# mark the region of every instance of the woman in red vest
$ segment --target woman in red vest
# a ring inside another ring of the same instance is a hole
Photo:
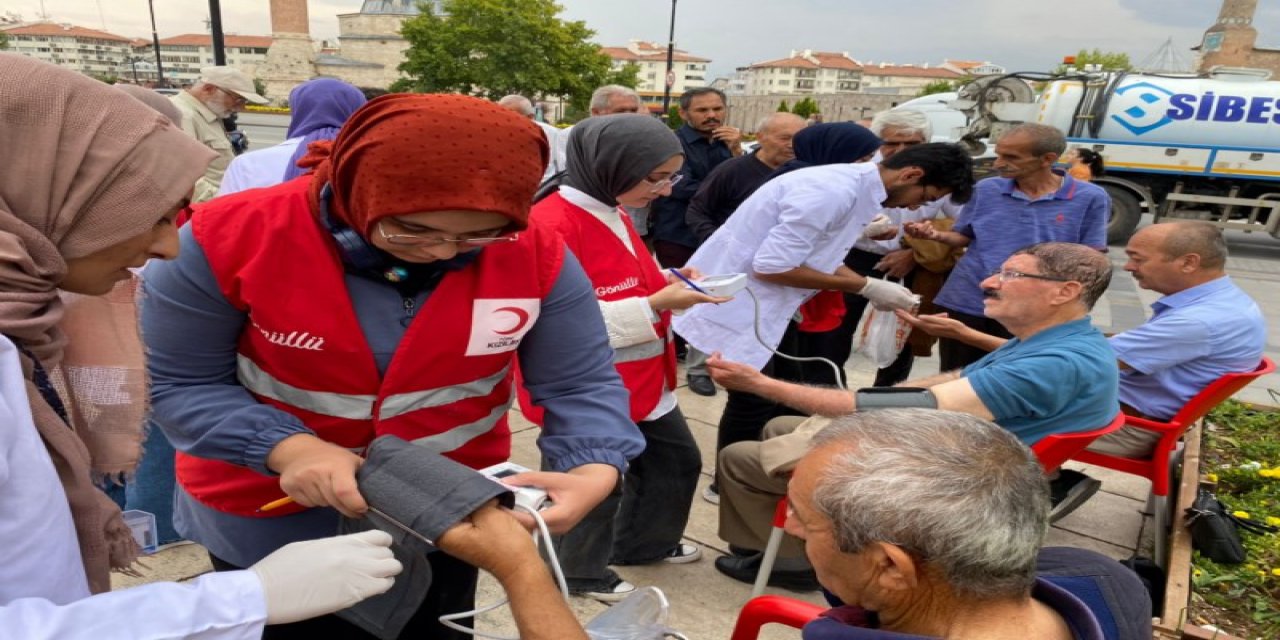
[[[556,231],[580,260],[594,288],[615,354],[614,363],[630,393],[630,415],[646,438],[646,451],[633,461],[621,489],[560,540],[561,560],[571,591],[607,601],[617,601],[636,588],[607,567],[611,564],[683,563],[696,561],[702,555],[696,546],[681,543],[701,466],[699,450],[675,399],[675,358],[668,326],[671,310],[684,309],[698,303],[725,301],[687,288],[679,277],[661,272],[620,206],[641,207],[670,192],[671,185],[680,180],[683,152],[678,138],[658,120],[644,115],[623,114],[590,118],[574,127],[567,147],[568,171],[557,191],[536,204],[530,219],[533,228]],[[525,414],[536,422],[540,415],[533,407]]]
[[[238,193],[202,204],[181,232],[181,259],[148,267],[142,317],[153,384],[153,419],[178,449],[175,524],[181,534],[206,546],[217,569],[243,567],[288,542],[332,534],[341,515],[360,517],[369,507],[354,480],[363,449],[378,435],[395,435],[477,469],[505,460],[511,451],[506,415],[512,399],[513,358],[519,353],[528,389],[548,415],[539,444],[549,471],[517,476],[511,481],[546,488],[555,505],[542,512],[553,531],[567,531],[613,490],[628,459],[641,452],[642,439],[625,411],[626,392],[612,366],[613,356],[589,281],[555,234],[525,227],[531,200],[549,155],[546,139],[533,123],[491,103],[462,96],[393,94],[371,101],[351,116],[334,142],[312,144],[313,173],[274,187]],[[431,588],[401,637],[464,638],[436,622],[438,615],[473,609],[476,570],[438,551],[430,554]],[[341,619],[267,628],[267,637],[368,637]],[[265,513],[259,508],[286,495],[294,503]]]

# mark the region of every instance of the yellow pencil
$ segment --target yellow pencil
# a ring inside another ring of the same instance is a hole
[[[258,512],[268,512],[295,502],[292,497],[287,496],[282,498],[272,501],[262,506],[258,509]]]

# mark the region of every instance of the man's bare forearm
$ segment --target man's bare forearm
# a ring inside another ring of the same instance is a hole
[[[756,388],[749,391],[766,398],[784,404],[807,414],[831,417],[839,417],[854,412],[854,402],[850,393],[845,390],[804,385],[769,378],[765,378]]]
[[[521,569],[499,580],[508,596],[519,635],[523,640],[589,640],[587,635],[553,581],[544,564],[534,561],[525,564]]]

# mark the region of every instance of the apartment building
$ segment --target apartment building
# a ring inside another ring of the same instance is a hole
[[[102,77],[117,75],[119,67],[132,55],[130,38],[102,31],[80,27],[65,23],[37,22],[0,29],[8,38],[10,52],[22,54],[87,74]]]
[[[920,65],[864,62],[862,66],[863,91],[870,93],[879,93],[901,95],[916,95],[928,84],[939,81],[953,82],[967,78],[968,74],[939,66],[931,66],[927,63]]]
[[[194,83],[198,78],[202,67],[214,65],[214,59],[211,36],[207,34],[185,34],[160,39],[160,51],[165,79],[172,85],[186,85]],[[265,61],[267,51],[273,39],[269,36],[224,35],[224,43],[227,65],[235,67],[254,78],[257,67]],[[149,41],[133,50],[138,55],[154,61],[153,46]]]
[[[615,68],[621,68],[630,62],[639,66],[637,92],[647,104],[660,104],[666,83],[666,69],[667,49],[666,45],[636,40],[631,40],[626,47],[602,47],[601,51],[612,59]],[[689,88],[708,86],[712,80],[705,74],[711,59],[695,56],[676,48],[673,53],[671,97],[676,98]]]
[[[739,69],[734,79],[730,81],[731,91],[745,95],[796,94],[828,94],[853,93],[861,90],[862,76],[862,66],[845,52],[836,53],[807,50],[800,51],[792,50],[786,58],[757,63]]]

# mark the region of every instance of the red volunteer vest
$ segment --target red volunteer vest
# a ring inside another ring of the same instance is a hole
[[[629,217],[621,214],[632,244],[639,253],[634,256],[612,230],[588,212],[567,201],[557,191],[535,204],[530,217],[530,226],[558,234],[582,264],[599,300],[610,301],[649,295],[668,285],[654,261],[645,251],[645,245],[632,226]],[[615,366],[630,394],[630,417],[638,423],[656,407],[664,388],[675,389],[675,348],[668,337],[671,312],[662,311],[653,327],[662,340],[615,349]],[[522,385],[518,394],[525,417],[538,424],[542,424],[542,408],[533,405]]]
[[[193,232],[227,301],[249,315],[238,345],[238,381],[260,401],[298,417],[322,439],[359,452],[379,435],[395,435],[438,451],[459,462],[479,468],[506,460],[511,447],[505,413],[510,405],[514,351],[537,318],[541,304],[559,274],[564,247],[553,234],[530,230],[516,242],[485,248],[470,266],[446,275],[414,317],[383,377],[378,371],[346,289],[343,268],[332,237],[311,212],[306,198],[309,180],[298,179],[248,197],[231,196],[206,203],[192,220]],[[201,503],[220,511],[245,516],[277,516],[301,511],[296,504],[262,515],[257,508],[284,495],[276,479],[235,464],[178,454],[176,472],[182,487]]]

